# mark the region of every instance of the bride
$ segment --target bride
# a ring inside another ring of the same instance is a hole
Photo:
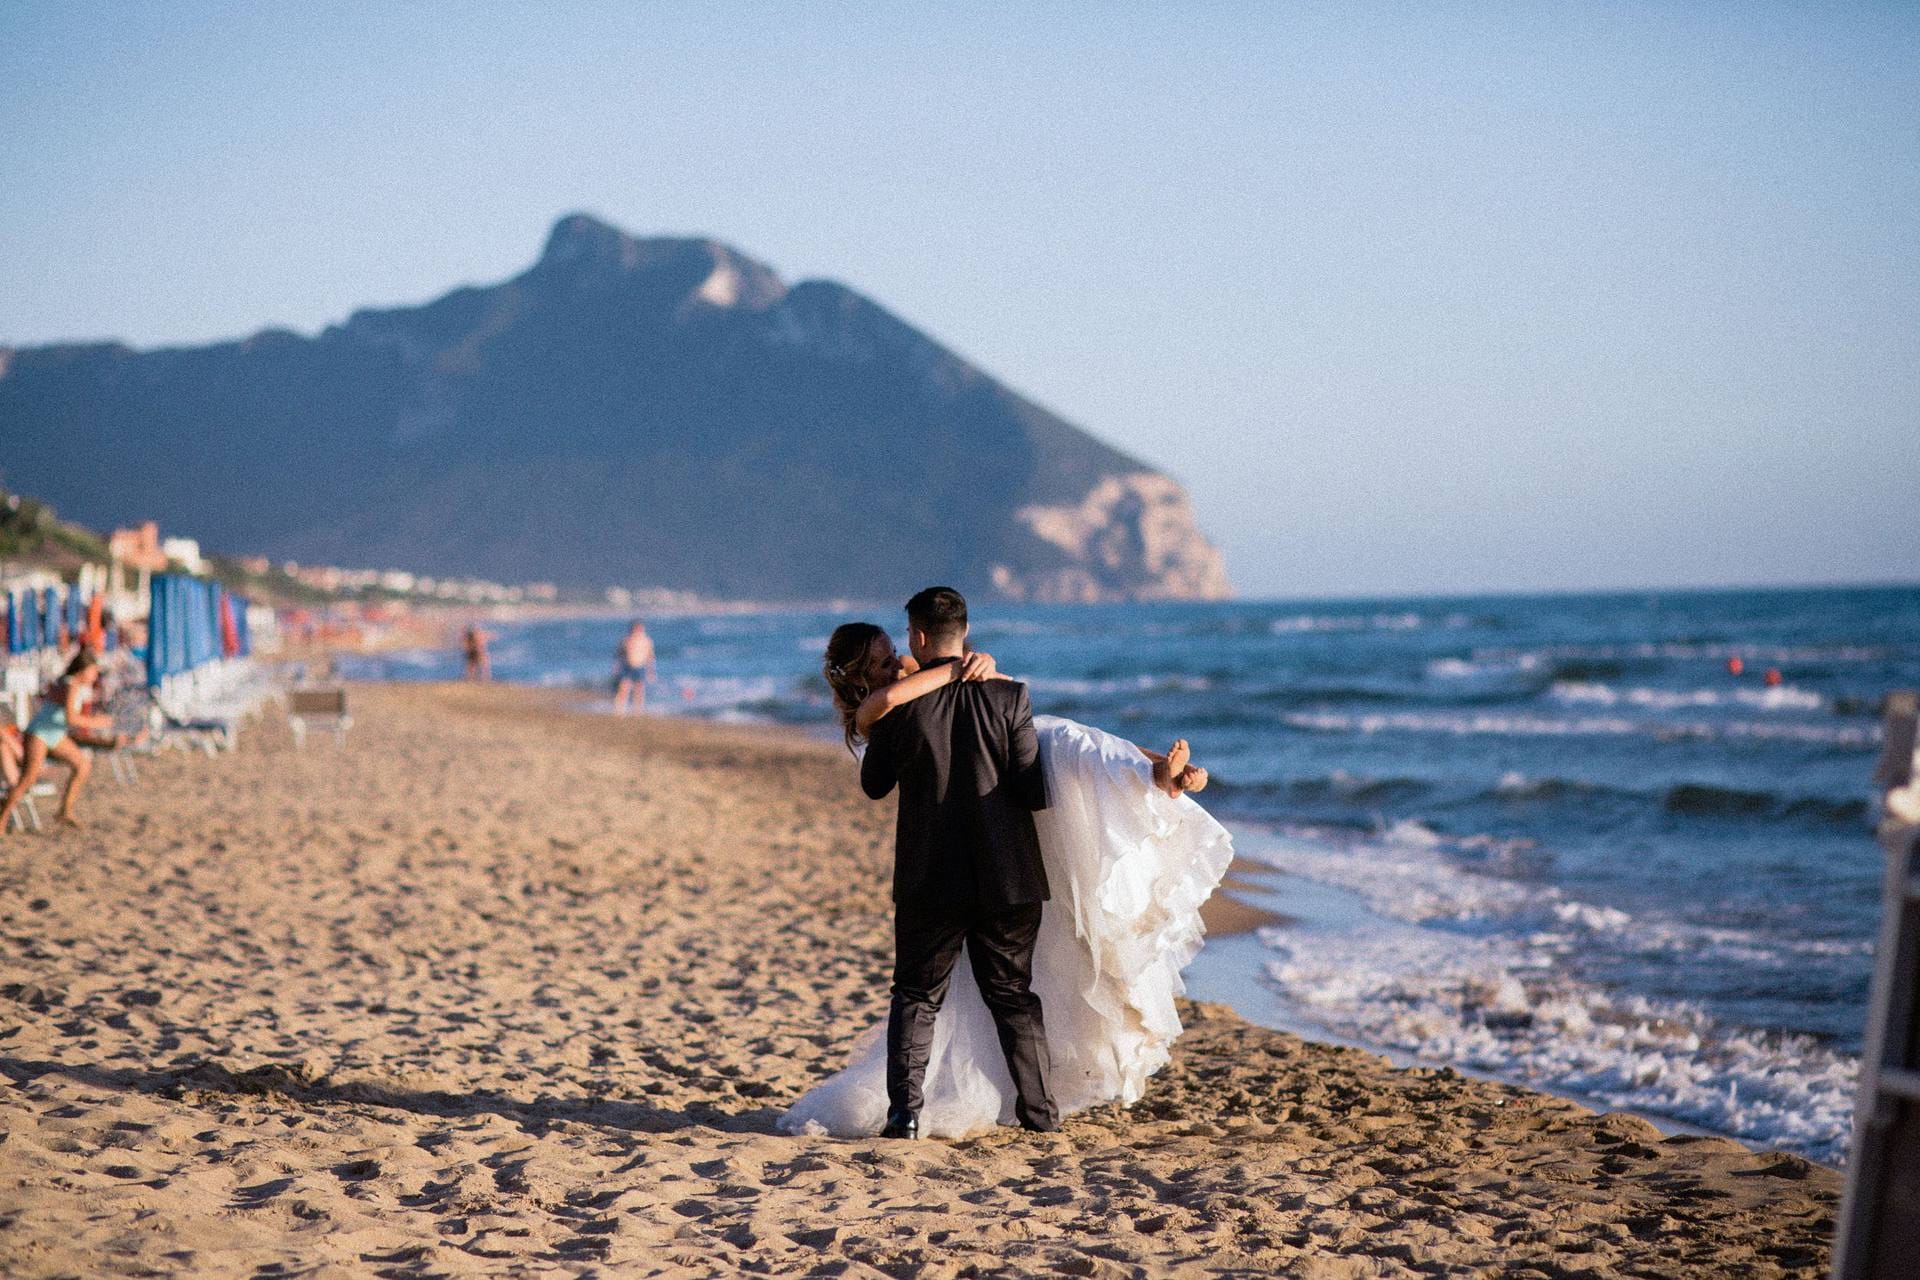
[[[1034,953],[1032,986],[1044,1008],[1050,1091],[1062,1116],[1111,1100],[1130,1105],[1142,1095],[1148,1078],[1166,1064],[1181,1028],[1174,1001],[1184,990],[1181,971],[1202,945],[1201,905],[1221,881],[1233,856],[1229,834],[1186,793],[1203,789],[1208,777],[1181,740],[1162,756],[1095,728],[1056,716],[1034,717],[1051,804],[1034,815],[1052,898],[1046,903]],[[936,1022],[918,1129],[925,1136],[961,1138],[1013,1120],[1015,1093],[995,1026],[967,964],[958,964]],[[841,625],[830,638],[823,664],[849,747],[859,753],[872,726],[889,712],[955,680],[999,678],[989,655],[972,653],[962,662],[916,670],[879,625],[858,622]],[[855,1041],[849,1065],[802,1096],[778,1123],[783,1131],[853,1137],[877,1135],[887,1118],[885,1018]]]

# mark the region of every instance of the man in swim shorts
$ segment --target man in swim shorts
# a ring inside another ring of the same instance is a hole
[[[646,683],[657,678],[654,645],[642,621],[635,620],[616,652],[614,700],[616,713],[622,715],[644,708]]]

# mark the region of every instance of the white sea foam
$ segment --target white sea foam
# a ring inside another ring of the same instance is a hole
[[[1334,1032],[1438,1062],[1467,1066],[1546,1088],[1596,1097],[1613,1106],[1650,1111],[1834,1162],[1847,1147],[1856,1062],[1801,1037],[1763,1036],[1720,1028],[1693,1006],[1603,992],[1555,973],[1550,956],[1513,939],[1465,937],[1384,922],[1340,934],[1262,931],[1275,956],[1267,972],[1284,997]]]
[[[1364,615],[1300,615],[1273,619],[1268,624],[1269,631],[1276,634],[1377,630],[1397,631],[1417,629],[1425,625],[1421,615],[1411,612]]]
[[[1199,692],[1211,688],[1213,683],[1207,676],[1141,674],[1122,678],[1088,679],[1065,677],[1029,677],[1024,681],[1034,693],[1092,696],[1153,691],[1176,692]]]
[[[1542,658],[1536,653],[1520,653],[1506,656],[1489,656],[1477,655],[1471,659],[1445,657],[1431,660],[1425,669],[1430,676],[1441,679],[1484,679],[1492,677],[1504,677],[1535,670],[1540,666]]]
[[[1717,1024],[1695,1005],[1608,991],[1568,976],[1566,961],[1601,945],[1615,952],[1683,951],[1696,962],[1720,959],[1789,965],[1800,955],[1856,952],[1868,943],[1764,938],[1751,932],[1640,918],[1620,908],[1568,899],[1557,888],[1474,873],[1461,862],[1502,844],[1485,836],[1453,841],[1416,822],[1402,821],[1366,838],[1304,828],[1246,845],[1242,852],[1290,873],[1350,890],[1371,910],[1349,927],[1280,928],[1261,934],[1275,954],[1267,976],[1303,1016],[1342,1036],[1626,1107],[1654,1112],[1831,1161],[1844,1155],[1856,1062],[1803,1037],[1763,1035]],[[1500,921],[1509,925],[1480,935],[1435,926],[1439,921]]]
[[[1826,700],[1814,692],[1786,685],[1759,688],[1705,689],[1674,690],[1640,687],[1621,689],[1602,682],[1582,681],[1557,681],[1549,688],[1549,697],[1564,704],[1623,705],[1659,710],[1739,705],[1767,711],[1817,711],[1826,708]]]
[[[1512,661],[1523,658],[1539,661],[1609,661],[1636,660],[1724,662],[1735,656],[1750,664],[1862,663],[1887,660],[1896,650],[1881,646],[1838,645],[1830,646],[1772,646],[1713,643],[1647,642],[1624,645],[1564,645],[1522,650],[1483,647],[1472,654],[1476,661]]]
[[[1624,716],[1551,716],[1531,712],[1467,711],[1403,711],[1354,714],[1323,711],[1294,712],[1282,716],[1283,722],[1298,728],[1330,732],[1406,732],[1469,735],[1534,736],[1648,735],[1665,738],[1743,738],[1792,740],[1833,745],[1868,746],[1880,740],[1878,725],[1723,723],[1648,720]]]

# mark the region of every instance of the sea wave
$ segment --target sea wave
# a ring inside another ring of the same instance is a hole
[[[1611,1106],[1649,1111],[1837,1163],[1849,1143],[1857,1061],[1801,1036],[1765,1035],[1719,1025],[1691,1004],[1607,992],[1556,973],[1533,949],[1504,938],[1468,938],[1383,923],[1342,934],[1303,936],[1267,929],[1261,937],[1275,953],[1267,974],[1282,994],[1312,1019],[1338,1033],[1432,1061],[1466,1066],[1544,1088],[1602,1099]]]
[[[1032,692],[1042,694],[1058,694],[1079,697],[1150,692],[1202,692],[1213,688],[1213,679],[1203,675],[1171,674],[1140,674],[1100,678],[1049,677],[1028,677],[1024,681]]]
[[[1625,644],[1579,645],[1556,645],[1525,649],[1482,648],[1473,652],[1474,661],[1495,662],[1529,661],[1534,662],[1708,662],[1723,663],[1736,657],[1748,664],[1855,664],[1884,661],[1901,656],[1902,650],[1894,646],[1846,644],[1824,645],[1780,645],[1744,644],[1716,641],[1662,641]]]
[[[1539,653],[1517,653],[1502,655],[1489,655],[1477,654],[1471,658],[1447,656],[1430,660],[1425,668],[1428,675],[1437,679],[1460,680],[1486,679],[1492,677],[1503,678],[1536,671],[1543,667],[1544,659]]]
[[[1427,624],[1420,614],[1413,612],[1390,612],[1384,613],[1349,615],[1297,615],[1271,619],[1266,626],[1274,634],[1379,630],[1386,631],[1403,631],[1419,629]],[[1447,625],[1454,625],[1450,614]],[[1466,625],[1464,619],[1459,625]]]
[[[1214,798],[1283,800],[1300,803],[1322,800],[1336,800],[1345,804],[1363,805],[1416,799],[1432,793],[1432,783],[1419,778],[1402,776],[1373,777],[1336,770],[1328,774],[1250,783],[1237,783],[1225,778],[1214,777],[1210,794]]]
[[[1488,798],[1511,801],[1560,799],[1569,796],[1589,797],[1604,794],[1634,797],[1637,793],[1581,779],[1552,776],[1530,777],[1518,771],[1505,772],[1490,790],[1482,794]]]
[[[1589,805],[1604,799],[1640,804],[1654,804],[1667,813],[1699,817],[1787,819],[1826,825],[1858,826],[1866,821],[1871,807],[1864,797],[1813,795],[1764,789],[1745,789],[1698,782],[1679,782],[1662,789],[1642,790],[1603,784],[1584,779],[1553,776],[1533,777],[1510,770],[1491,788],[1476,795],[1474,799],[1510,803],[1573,801]]]
[[[1267,930],[1261,938],[1276,953],[1267,975],[1304,1016],[1340,1035],[1622,1106],[1651,1111],[1834,1161],[1846,1151],[1855,1060],[1806,1037],[1757,1033],[1719,1023],[1691,1003],[1607,990],[1574,976],[1575,961],[1596,952],[1787,968],[1814,956],[1861,955],[1867,941],[1795,938],[1652,917],[1568,896],[1552,885],[1487,874],[1484,863],[1525,844],[1481,836],[1455,839],[1409,819],[1367,835],[1302,827],[1245,845],[1250,858],[1357,895],[1371,914],[1343,929]]]
[[[1643,687],[1619,689],[1602,682],[1558,679],[1549,687],[1548,696],[1561,703],[1612,706],[1624,705],[1659,710],[1707,707],[1740,706],[1769,711],[1820,711],[1828,708],[1828,701],[1817,693],[1787,685],[1757,688],[1707,689],[1666,689]]]
[[[1326,711],[1305,711],[1284,714],[1281,721],[1295,728],[1323,732],[1373,734],[1395,732],[1465,735],[1536,736],[1646,735],[1661,738],[1743,738],[1784,740],[1859,747],[1879,742],[1878,726],[1862,725],[1725,723],[1656,721],[1624,716],[1558,716],[1528,713],[1408,711],[1355,714]]]

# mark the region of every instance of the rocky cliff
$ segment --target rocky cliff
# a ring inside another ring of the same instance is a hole
[[[1005,598],[1045,601],[1221,598],[1228,588],[1220,553],[1201,535],[1179,485],[1022,398],[860,294],[825,280],[786,286],[772,270],[710,239],[638,239],[583,214],[557,222],[533,267],[495,286],[461,288],[422,306],[362,311],[313,338],[271,329],[239,342],[138,352],[114,343],[0,350],[0,467],[8,484],[43,494],[71,517],[99,526],[150,515],[219,549],[293,559],[588,586],[643,585],[770,599],[897,596],[934,580]]]

